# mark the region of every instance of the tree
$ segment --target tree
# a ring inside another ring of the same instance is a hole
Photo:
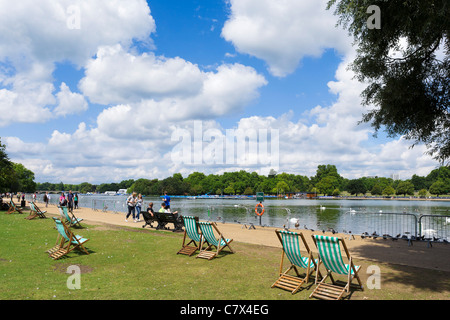
[[[319,192],[328,195],[333,195],[333,193],[339,186],[338,179],[334,176],[327,176],[323,178],[322,178],[316,186],[319,190]]]
[[[420,198],[425,198],[427,194],[427,190],[426,189],[423,189],[419,190],[418,194]]]
[[[438,196],[444,194],[448,193],[450,190],[449,185],[445,183],[441,180],[438,180],[430,186],[429,192]]]
[[[80,193],[83,193],[94,192],[96,188],[95,186],[87,182],[84,182],[80,184],[78,190],[79,188]]]
[[[12,166],[12,162],[10,161],[8,156],[6,152],[6,148],[5,145],[1,144],[1,140],[0,143],[0,193],[12,191],[10,190],[11,186],[10,181],[11,183]]]
[[[378,183],[374,185],[371,191],[370,191],[372,195],[381,195],[383,190],[380,184]]]
[[[229,186],[224,189],[224,193],[227,194],[235,194],[235,191],[232,184],[229,185]]]
[[[286,182],[282,180],[281,182],[280,180],[272,190],[273,193],[277,193],[284,194],[284,193],[289,191],[289,186]]]
[[[253,195],[254,193],[252,188],[251,187],[247,187],[244,191],[243,194],[246,195]]]
[[[397,187],[397,194],[401,194],[405,195],[407,194],[409,195],[413,195],[414,193],[414,186],[411,182],[407,181],[403,181],[399,183]]]
[[[157,180],[153,180],[145,179],[142,178],[135,181],[131,187],[126,190],[130,193],[135,192],[138,194],[147,195],[153,194],[152,193],[152,188],[154,184],[155,184]]]
[[[336,166],[334,165],[326,164],[328,165],[318,165],[317,171],[315,176],[311,178],[313,184],[317,184],[320,181],[325,177],[330,176],[332,176],[336,178],[339,184],[341,183],[342,179],[342,178],[338,173]]]
[[[411,179],[411,183],[414,185],[414,189],[417,190],[426,189],[427,187],[426,178],[424,177],[418,176],[415,174],[414,174]]]
[[[351,66],[359,80],[368,84],[362,95],[364,105],[375,107],[363,116],[362,122],[370,122],[377,133],[383,126],[389,136],[403,135],[407,139],[413,141],[412,146],[424,142],[428,148],[427,152],[440,162],[445,162],[450,156],[450,119],[449,115],[450,87],[450,7],[447,0],[419,0],[397,1],[373,0],[329,0],[328,9],[335,5],[335,14],[339,16],[339,24],[345,28],[353,35],[357,48],[357,55]],[[372,28],[372,24],[368,21],[371,16],[367,13],[370,6],[379,8],[379,28]],[[441,53],[437,54],[442,49]]]
[[[30,170],[24,167],[22,164],[18,163],[13,163],[13,169],[16,177],[17,185],[17,189],[12,191],[30,192],[34,192],[36,189],[36,184],[34,181],[34,173]]]
[[[367,190],[362,180],[360,179],[352,179],[354,180],[350,180],[347,185],[347,190],[350,194],[354,194],[356,195],[360,193],[365,194]]]
[[[395,194],[395,189],[391,186],[387,186],[383,191],[383,195],[390,196]]]

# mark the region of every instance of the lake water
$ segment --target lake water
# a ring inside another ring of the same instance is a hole
[[[256,200],[220,199],[200,199],[172,198],[171,203],[172,211],[177,211],[183,215],[197,216],[202,220],[232,223],[239,223],[248,227],[251,223],[255,226],[287,227],[292,230],[309,228],[318,231],[328,231],[333,230],[346,233],[358,234],[375,232],[380,235],[387,234],[392,236],[403,235],[423,235],[425,230],[433,230],[433,236],[450,240],[450,201],[392,200],[367,200],[287,199],[272,199],[264,201],[265,213],[260,217],[255,215]],[[127,213],[126,196],[80,195],[79,207],[87,207],[96,210],[113,212],[117,214],[123,214]],[[160,197],[145,197],[143,209],[147,208],[149,202],[154,202],[154,209],[158,210],[162,201]],[[51,202],[57,203],[57,195],[53,195]]]

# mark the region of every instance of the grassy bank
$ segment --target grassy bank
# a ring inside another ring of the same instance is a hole
[[[294,295],[281,289],[271,289],[272,283],[276,280],[280,261],[280,249],[234,242],[235,254],[222,253],[219,257],[210,261],[176,254],[182,244],[182,234],[163,231],[112,226],[83,224],[84,229],[75,229],[74,233],[90,239],[86,244],[89,255],[74,251],[64,258],[56,261],[49,258],[45,251],[54,245],[57,235],[52,218],[25,220],[23,215],[15,214],[7,215],[0,211],[0,299],[25,300],[108,299],[131,299],[160,300],[184,299],[191,300],[300,300],[307,299],[315,285],[311,282],[302,290]],[[366,285],[369,275],[366,271],[368,266],[375,264],[369,261],[355,261],[362,266],[361,276],[366,290],[353,292],[350,299],[448,299],[450,295],[450,273],[409,267],[375,263],[381,269],[381,289],[369,290]],[[69,265],[78,265],[81,269],[81,289],[71,289],[66,286],[69,275],[66,271]]]

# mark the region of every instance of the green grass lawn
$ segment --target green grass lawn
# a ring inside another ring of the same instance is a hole
[[[0,211],[0,300],[64,300],[68,299],[97,300],[120,300],[124,299],[169,300],[305,300],[311,293],[314,285],[311,281],[304,289],[293,295],[287,291],[270,287],[277,278],[281,254],[281,249],[233,242],[234,254],[221,253],[218,258],[209,261],[175,254],[181,248],[182,234],[147,229],[81,224],[85,227],[81,229],[72,228],[74,233],[90,239],[85,245],[91,254],[73,251],[60,260],[52,260],[45,251],[55,244],[57,234],[52,218],[25,220],[26,214],[5,214]],[[377,263],[382,271],[381,289],[354,291],[350,299],[448,299],[450,290],[449,273]],[[80,266],[81,272],[81,289],[69,289],[66,282],[71,275],[65,272],[70,265]],[[364,270],[374,262],[357,261],[362,267],[361,277],[365,286],[368,276]]]

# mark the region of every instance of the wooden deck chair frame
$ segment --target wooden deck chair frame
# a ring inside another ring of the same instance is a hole
[[[10,202],[8,212],[7,210],[6,214],[11,214],[15,212],[17,212],[21,214],[22,214],[23,209],[20,209],[17,207],[12,199],[10,199]]]
[[[26,219],[30,220],[38,216],[40,218],[46,218],[45,213],[48,211],[41,211],[34,202],[30,202],[30,214],[29,216],[24,219]]]
[[[219,230],[215,222],[211,222],[199,221],[199,225],[202,236],[202,243],[200,247],[200,252],[196,258],[203,258],[209,260],[215,258],[223,249],[228,248],[232,254],[235,251],[231,248],[230,244],[234,239],[226,239]],[[203,249],[203,244],[205,241],[208,243],[207,247]],[[218,235],[218,237],[214,236],[214,229]],[[213,246],[217,250],[212,251]]]
[[[321,277],[320,271],[318,271],[318,259],[314,259],[313,255],[302,233],[298,233],[284,230],[274,230],[282,246],[282,252],[279,273],[279,278],[273,283],[272,288],[276,287],[290,291],[294,294],[299,291],[301,287],[304,283],[308,283],[310,277],[315,270],[317,276]],[[300,243],[300,238],[307,253],[307,257],[303,257],[301,254]],[[290,264],[290,266],[283,272],[284,257],[286,256]],[[305,269],[306,273],[304,277],[302,277],[298,269],[299,268]],[[296,276],[288,274],[291,270],[295,271]]]
[[[186,255],[191,256],[201,248],[202,241],[202,236],[199,232],[198,222],[200,218],[191,216],[182,216],[184,223],[184,233],[182,247],[176,254],[182,254]],[[191,240],[186,243],[189,239]]]
[[[42,211],[37,205],[34,201],[32,202],[31,202],[36,210],[39,217],[42,218],[46,218],[45,213],[47,213],[47,211]]]
[[[69,211],[67,207],[63,206],[58,206],[58,207],[60,210],[61,215],[62,215],[69,225],[70,227],[75,226],[82,228],[81,224],[79,223],[84,220],[82,218],[78,218],[72,213],[74,212]]]
[[[344,293],[350,291],[350,287],[354,279],[358,280],[359,288],[364,289],[360,278],[358,274],[361,266],[355,266],[344,240],[342,238],[325,236],[323,235],[311,235],[319,253],[319,260],[318,269],[323,264],[327,271],[326,275],[318,284],[316,278],[316,287],[310,296],[321,299],[334,300],[338,300],[342,298]],[[348,276],[345,286],[337,285],[331,273]],[[342,257],[341,246],[345,253],[349,264],[345,264]],[[329,276],[333,284],[325,283],[325,280],[326,280]]]
[[[56,225],[57,230],[61,236],[59,244],[51,249],[47,251],[50,257],[55,260],[60,258],[66,255],[73,250],[77,249],[84,252],[89,255],[89,253],[83,245],[90,240],[78,235],[74,235],[73,233],[66,225],[62,220],[55,217],[53,217]],[[59,248],[56,247],[59,246]]]

